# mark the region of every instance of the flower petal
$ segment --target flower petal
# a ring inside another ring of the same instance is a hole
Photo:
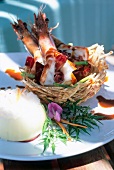
[[[52,112],[48,112],[48,115],[51,119],[54,118],[54,114],[53,116]]]
[[[61,117],[60,119],[60,114],[61,116],[63,109],[56,103],[52,102],[48,104],[48,116],[52,119],[53,118],[58,121],[60,121]]]
[[[60,113],[57,112],[57,110],[54,116],[54,119],[58,121],[59,123],[61,118],[60,117]]]

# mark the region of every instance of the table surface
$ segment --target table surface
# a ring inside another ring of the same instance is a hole
[[[0,161],[0,170],[39,170],[78,170],[113,170],[114,168],[114,140],[112,140],[112,141],[100,147],[93,150],[77,156],[74,156],[66,158],[52,160],[44,161],[29,161],[31,162],[23,161],[14,161],[2,159]]]

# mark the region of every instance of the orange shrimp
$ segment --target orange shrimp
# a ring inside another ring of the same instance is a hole
[[[110,51],[110,52],[105,54],[104,51],[104,47],[101,45],[95,44],[89,47],[81,47],[77,46],[67,45],[62,42],[53,35],[51,35],[53,39],[58,50],[59,51],[60,51],[67,54],[70,57],[67,57],[71,60],[69,61],[75,62],[75,60],[81,61],[82,60],[88,61],[88,62],[90,65],[98,67],[99,70],[105,69],[109,68],[107,66],[106,60],[103,59],[107,58],[105,57],[110,55],[114,52]]]
[[[35,24],[34,24],[32,29],[34,34],[35,34],[38,40],[39,44],[39,45],[41,48],[45,63],[44,69],[40,79],[40,83],[43,85],[50,84],[51,86],[54,82],[54,79],[55,71],[61,70],[62,66],[63,67],[67,60],[67,56],[59,52],[58,51],[52,38],[49,31],[47,22],[46,21],[46,16],[43,12],[42,14],[42,10],[39,10],[38,16],[37,17],[34,13]],[[72,79],[72,76],[70,75],[69,79]],[[73,67],[73,70],[77,69],[75,68]],[[68,66],[71,67],[71,65]]]
[[[58,39],[53,35],[51,35],[53,39],[58,50],[65,53],[66,51],[66,53],[72,55],[70,56],[72,61],[72,57],[73,58],[76,60],[88,60],[89,56],[89,52],[88,48],[84,47],[77,46],[73,46],[69,44],[70,45],[65,44]]]
[[[38,43],[36,39],[30,32],[27,27],[27,24],[21,20],[19,20],[21,19],[17,20],[17,24],[15,21],[14,24],[11,24],[15,33],[17,34],[19,40],[20,39],[22,41],[25,46],[25,47],[30,54],[34,57],[35,61],[37,61],[43,64],[43,61],[41,52],[39,48]]]

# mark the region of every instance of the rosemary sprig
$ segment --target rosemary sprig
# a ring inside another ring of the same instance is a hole
[[[98,122],[101,123],[100,120],[101,116],[93,115],[89,106],[79,106],[77,101],[73,103],[69,101],[61,105],[62,109],[63,107],[63,111],[61,119],[67,120],[67,121],[71,123],[67,124],[64,124],[66,123],[62,122],[66,129],[69,135],[69,136],[64,133],[63,132],[59,125],[55,122],[57,121],[51,120],[48,116],[44,124],[42,131],[42,139],[44,144],[44,148],[43,153],[45,152],[48,147],[51,147],[53,153],[55,153],[56,143],[58,139],[65,143],[70,139],[71,140],[80,140],[80,133],[83,132],[87,134],[89,134],[89,130],[90,131],[95,128],[93,127],[98,127],[99,129]],[[79,124],[83,126],[81,127],[77,126],[72,126],[72,124]],[[82,127],[85,126],[88,128],[86,128]],[[46,105],[45,108],[47,109]]]
[[[53,155],[55,152],[56,142],[59,138],[63,143],[66,143],[67,139],[67,136],[64,134],[63,133],[60,127],[58,126],[57,125],[55,122],[48,117],[47,117],[43,126],[42,133],[43,138],[42,138],[44,145],[44,147],[43,154],[47,148],[50,147],[51,147]]]
[[[63,118],[65,118],[71,122],[72,123],[76,123],[84,125],[88,128],[85,129],[85,128],[70,126],[68,124],[67,128],[69,133],[71,137],[76,138],[76,139],[79,138],[79,135],[81,131],[85,131],[84,132],[89,134],[88,130],[89,131],[95,128],[95,126],[99,127],[98,124],[98,122],[102,123],[99,121],[100,117],[96,115],[93,115],[91,112],[91,108],[88,106],[81,106],[77,105],[77,102],[75,102],[73,103],[68,101],[68,102],[64,104],[63,111],[63,115],[62,113]],[[78,135],[77,133],[78,131]]]

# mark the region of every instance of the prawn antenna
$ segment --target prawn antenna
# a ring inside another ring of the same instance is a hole
[[[9,13],[8,12],[10,19],[11,17],[11,21],[14,23],[17,23],[17,19],[18,17],[13,15]]]
[[[42,4],[39,9],[40,13],[41,12],[46,8],[46,4]]]

